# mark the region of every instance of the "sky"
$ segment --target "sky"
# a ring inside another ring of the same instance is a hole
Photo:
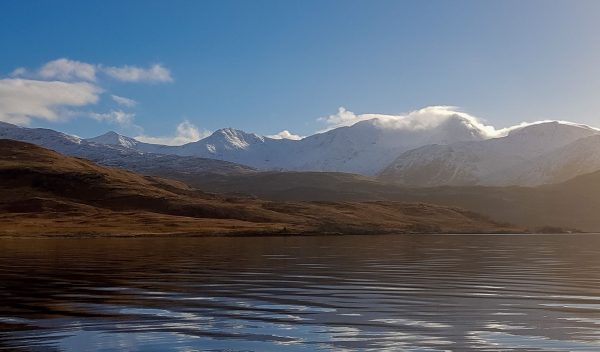
[[[525,121],[559,119],[600,126],[597,103],[600,99],[600,1],[523,1],[386,1],[280,0],[200,1],[46,1],[6,0],[0,2],[0,120],[25,126],[51,128],[88,138],[112,130],[149,141],[178,144],[197,139],[219,128],[232,127],[264,135],[281,134],[285,137],[304,136],[333,127],[344,113],[401,115],[430,106],[453,106],[499,129]]]

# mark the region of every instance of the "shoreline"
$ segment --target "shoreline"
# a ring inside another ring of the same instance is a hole
[[[0,234],[0,240],[5,239],[51,239],[55,238],[66,239],[93,239],[112,238],[133,239],[131,238],[145,239],[162,238],[160,239],[199,238],[225,238],[242,237],[246,238],[253,237],[333,237],[360,236],[384,236],[407,235],[417,236],[421,235],[430,236],[438,235],[443,236],[511,236],[534,235],[593,235],[600,234],[600,232],[550,232],[546,233],[538,232],[419,232],[380,232],[355,232],[351,233],[321,232],[273,233],[267,233],[263,232],[257,233],[244,232],[238,233],[148,233],[126,234],[108,234],[88,233],[66,234],[27,234],[23,235],[13,234]]]

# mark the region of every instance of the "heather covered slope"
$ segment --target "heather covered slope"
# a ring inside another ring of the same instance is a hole
[[[345,201],[389,201],[418,202],[459,207],[483,214],[491,218],[529,228],[559,227],[567,229],[577,229],[587,231],[600,231],[600,172],[582,175],[565,182],[535,187],[514,187],[454,186],[410,188],[359,175],[339,173],[293,172],[265,172],[242,175],[233,175],[218,177],[189,178],[181,180],[194,187],[211,192],[246,194],[265,199],[281,201],[311,201],[315,200],[336,202]]]
[[[0,140],[0,235],[94,234],[99,235],[184,234],[251,234],[370,233],[396,232],[400,233],[443,232],[515,232],[521,229],[496,223],[480,215],[454,207],[390,202],[276,202],[247,198],[226,197],[197,191],[179,182],[142,176],[128,171],[100,166],[88,161],[66,156],[31,144],[8,140]]]

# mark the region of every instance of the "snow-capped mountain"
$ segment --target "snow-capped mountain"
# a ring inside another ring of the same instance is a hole
[[[35,144],[58,151],[65,154],[72,155],[76,154],[78,150],[82,148],[82,142],[85,146],[85,142],[81,138],[52,130],[51,129],[35,128],[34,129],[21,127],[8,123],[0,122],[0,138],[12,139]]]
[[[427,128],[415,128],[411,126],[390,126],[378,118],[359,122],[351,126],[338,128],[304,138],[300,140],[274,139],[230,128],[222,129],[199,141],[179,146],[161,146],[138,142],[127,137],[110,134],[90,139],[92,141],[125,147],[140,151],[211,158],[238,163],[265,170],[316,171],[332,171],[357,173],[367,175],[374,175],[404,151],[434,143],[445,144],[463,141],[479,141],[487,138],[486,132],[473,125],[461,115],[453,115]]]
[[[269,157],[288,144],[289,140],[278,140],[260,136],[231,128],[224,128],[199,141],[172,148],[162,152],[188,156],[196,156],[228,161],[265,169],[271,169]]]
[[[314,135],[297,142],[291,165],[283,168],[295,170],[351,172],[366,175],[374,175],[403,152],[425,145],[436,143],[444,144],[462,141],[473,141],[486,139],[485,132],[474,128],[466,123],[461,116],[455,115],[438,125],[423,129],[401,128],[390,127],[378,119],[362,121],[348,127],[342,127],[323,133]]]
[[[84,158],[103,165],[118,167],[151,175],[167,176],[172,175],[189,175],[207,173],[213,173],[220,174],[254,172],[252,168],[224,161],[197,157],[187,157],[143,152],[133,149],[131,146],[153,148],[160,146],[138,142],[134,139],[122,136],[112,132],[96,138],[85,139],[48,129],[38,128],[26,128],[6,123],[0,122],[0,138],[11,139],[35,144],[61,153],[66,155]]]
[[[136,149],[136,147],[142,143],[133,138],[128,137],[120,135],[113,131],[110,131],[102,135],[92,138],[86,139],[86,141],[93,143],[108,145],[118,146],[127,148]]]
[[[544,184],[551,184],[563,182],[580,175],[594,172],[600,170],[600,134],[596,134],[591,136],[577,140],[564,146],[541,155],[518,165],[504,172],[499,181],[494,177],[490,177],[489,184],[534,186]]]
[[[538,169],[530,169],[533,161],[544,156],[544,160],[553,159],[549,156],[556,153],[559,149],[583,138],[598,135],[599,131],[587,126],[553,121],[535,124],[513,129],[507,136],[474,142],[463,142],[446,145],[430,145],[405,152],[379,174],[380,179],[410,186],[471,185],[533,185],[542,184],[555,178],[552,163],[539,161]],[[572,159],[573,155],[563,155],[565,162]],[[598,153],[593,150],[588,150],[593,154]],[[577,175],[574,170],[573,176]]]
[[[86,142],[100,145],[104,145],[142,152],[164,154],[177,154],[170,151],[173,147],[169,146],[146,143],[139,141],[133,138],[121,135],[113,131],[110,131],[106,133],[96,137],[85,139]]]
[[[230,128],[222,129],[199,141],[179,146],[169,146],[146,143],[112,132],[90,139],[84,139],[47,129],[25,128],[0,122],[0,138],[9,138],[34,143],[68,155],[86,158],[105,165],[116,166],[150,174],[183,174],[218,172],[247,172],[255,170],[324,171],[347,172],[378,176],[380,180],[411,186],[470,185],[504,186],[509,185],[536,185],[563,181],[587,172],[600,170],[600,131],[587,126],[561,122],[543,122],[512,128],[502,137],[490,138],[491,134],[459,115],[452,115],[438,123],[421,128],[390,126],[386,121],[376,118],[310,136],[300,140],[274,139]]]

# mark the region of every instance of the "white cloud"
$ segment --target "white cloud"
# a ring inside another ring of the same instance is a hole
[[[330,115],[326,117],[322,117],[317,120],[323,122],[327,125],[326,130],[332,129],[345,126],[350,126],[360,121],[369,119],[365,117],[368,114],[362,115],[357,115],[343,107],[339,107],[337,114]]]
[[[67,59],[65,58],[61,58],[47,63],[39,69],[38,74],[45,79],[56,79],[66,81],[74,80],[95,81],[96,79],[96,65],[91,64]]]
[[[66,58],[60,58],[55,60],[48,62],[37,70],[30,71],[23,67],[16,68],[10,75],[12,77],[21,77],[34,78],[48,80],[73,81],[84,81],[95,82],[97,79],[97,74],[102,73],[114,79],[125,82],[172,82],[173,80],[169,69],[160,64],[155,64],[145,68],[131,65],[117,66],[107,66],[89,63],[73,60]]]
[[[497,130],[492,126],[487,126],[476,117],[461,111],[457,107],[449,106],[431,106],[400,115],[374,114],[356,114],[340,106],[337,114],[317,119],[327,125],[321,132],[327,131],[338,127],[349,126],[361,121],[371,120],[380,127],[388,129],[419,130],[423,130],[433,128],[454,118],[464,124],[474,129],[480,131],[488,137],[494,137],[504,133],[504,130]]]
[[[65,118],[62,110],[72,107],[78,107],[96,103],[102,90],[93,84],[82,82],[41,81],[24,79],[0,79],[0,121],[24,125],[28,125],[32,119],[40,119],[48,121],[59,121]]]
[[[94,113],[96,112],[89,113],[89,116],[96,120],[100,121],[104,121],[118,124],[122,126],[128,126],[132,125],[135,117],[135,113],[128,113],[121,110],[112,110],[107,113]]]
[[[168,145],[181,145],[197,141],[210,135],[212,133],[207,130],[200,130],[189,121],[185,120],[177,126],[175,136],[159,137],[155,137],[144,135],[137,136],[136,139],[142,142],[157,144]]]
[[[111,95],[111,99],[117,103],[118,104],[127,107],[133,107],[137,105],[139,103],[138,102],[132,99],[115,95]]]
[[[146,69],[134,66],[108,67],[102,67],[103,72],[115,79],[126,82],[169,82],[173,81],[169,70],[158,63]]]
[[[301,140],[303,137],[299,135],[293,134],[287,130],[284,130],[274,135],[270,135],[266,136],[266,137],[274,139],[284,139],[297,140]]]
[[[24,125],[30,124],[33,119],[40,119],[48,121],[62,121],[72,117],[81,116],[91,117],[97,120],[132,126],[135,114],[120,110],[113,110],[107,113],[83,112],[71,109],[97,103],[103,90],[96,82],[98,73],[104,73],[108,76],[122,81],[133,82],[165,82],[172,81],[169,70],[159,64],[144,68],[133,66],[110,67],[61,58],[43,64],[39,69],[32,70],[22,67],[17,67],[9,76],[13,78],[0,78],[0,121]],[[121,106],[131,108],[139,103],[132,99],[115,95],[111,95],[112,100]]]

